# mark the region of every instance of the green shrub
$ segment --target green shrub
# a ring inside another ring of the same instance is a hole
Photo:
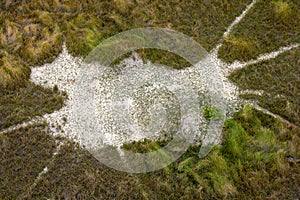
[[[208,120],[215,120],[220,119],[221,115],[219,108],[215,107],[213,107],[205,106],[204,111],[204,117]]]

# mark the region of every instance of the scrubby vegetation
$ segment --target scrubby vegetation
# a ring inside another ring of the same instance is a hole
[[[36,116],[41,116],[47,113],[49,114],[56,110],[57,110],[63,106],[63,100],[67,98],[65,93],[57,91],[55,92],[49,89],[45,89],[41,87],[29,83],[26,87],[22,87],[12,91],[7,91],[0,96],[0,130],[8,127],[22,122],[27,121]]]
[[[162,147],[168,144],[168,141],[164,140],[151,140],[145,139],[142,141],[135,141],[128,143],[123,144],[122,149],[123,149],[136,153],[144,153],[158,150]]]
[[[231,35],[227,38],[225,38],[225,41],[219,52],[220,57],[227,62],[232,62],[236,60],[246,61],[257,57],[259,54],[271,52],[282,46],[287,46],[293,43],[300,42],[300,4],[298,0],[268,0],[264,1],[258,1],[243,20],[241,22],[233,31]]]
[[[218,146],[204,159],[198,159],[199,146],[192,146],[177,162],[162,170],[145,174],[135,175],[119,172],[104,166],[86,151],[72,142],[67,142],[49,166],[50,159],[56,146],[55,139],[49,136],[45,125],[35,126],[0,135],[0,199],[14,199],[22,195],[26,196],[30,199],[100,199],[180,199],[298,199],[300,192],[300,170],[299,165],[300,149],[299,129],[288,126],[247,106],[232,119],[226,121],[222,145]],[[5,0],[0,2],[0,130],[27,120],[33,117],[53,112],[61,107],[66,96],[55,87],[53,91],[36,86],[29,82],[30,67],[53,61],[60,51],[64,40],[70,53],[76,56],[85,56],[102,40],[122,31],[138,27],[154,26],[171,28],[191,36],[209,51],[220,41],[226,28],[251,0],[234,1],[224,0],[179,1],[121,0],[108,1],[88,0],[65,1],[57,0],[48,1],[36,0]],[[224,43],[219,52],[219,56],[228,63],[237,60],[246,61],[254,58],[261,53],[266,53],[292,43],[300,41],[300,2],[295,0],[259,1],[228,37],[224,38]],[[282,116],[296,125],[300,126],[299,95],[299,48],[286,53],[274,60],[264,62],[233,72],[230,77],[241,89],[265,90],[270,96],[244,95],[245,99],[258,100],[260,105]],[[189,64],[179,57],[167,52],[147,49],[138,51],[142,58],[178,68],[187,67]],[[125,144],[124,148],[137,152],[152,151],[164,145],[164,141],[146,141]],[[49,172],[45,174],[32,190],[28,190],[45,166],[49,167]],[[209,107],[205,111],[209,120],[213,117],[213,110]]]
[[[38,175],[48,163],[50,159],[55,148],[55,142],[53,138],[48,135],[49,131],[45,128],[45,124],[29,127],[10,133],[1,135],[0,136],[0,199],[17,199],[23,193],[33,184],[35,180]]]
[[[40,65],[46,62],[51,62],[54,58],[61,50],[62,43],[65,39],[69,51],[76,56],[86,56],[102,40],[122,31],[138,27],[145,27],[154,26],[171,28],[189,35],[199,42],[208,50],[212,48],[218,41],[225,29],[239,12],[240,12],[250,0],[236,1],[200,1],[196,2],[184,1],[174,1],[166,3],[161,3],[161,1],[134,1],[130,0],[100,1],[93,0],[61,1],[56,0],[52,1],[32,0],[19,1],[9,0],[5,0],[0,3],[0,25],[1,29],[0,38],[1,39],[0,46],[6,54],[16,57],[15,62],[20,59],[26,67]],[[155,61],[164,60],[163,63],[167,60],[178,68],[180,68],[181,64],[178,64],[179,57],[173,55],[166,52],[154,52],[151,50],[141,50],[139,53]],[[22,85],[28,78],[23,78],[28,72],[21,69],[21,65],[13,66],[19,71],[18,78],[11,80],[9,72],[3,73],[0,80],[1,86],[5,88],[9,85]],[[2,63],[1,68],[9,68],[9,64]],[[181,59],[183,65],[187,64]],[[210,19],[214,19],[213,23]]]
[[[275,119],[252,109],[248,104],[233,118],[226,121],[223,133],[224,137],[221,145],[214,148],[212,152],[204,159],[198,158],[199,146],[192,146],[177,162],[162,170],[145,174],[129,174],[113,170],[104,166],[87,152],[69,141],[62,149],[49,168],[49,172],[43,176],[39,183],[29,195],[30,199],[51,198],[55,199],[68,198],[96,199],[100,198],[135,199],[224,199],[230,198],[245,199],[295,199],[299,196],[300,177],[298,171],[300,139],[298,130],[288,127]],[[133,144],[133,149],[145,152],[151,150],[153,146],[162,145],[147,141]],[[10,191],[5,194],[14,195],[14,191]],[[24,181],[19,179],[16,183],[20,184]],[[9,177],[14,179],[14,174]]]
[[[230,79],[236,83],[240,89],[245,89],[262,90],[266,92],[263,96],[251,95],[243,95],[244,98],[251,100],[257,100],[261,106],[268,109],[273,112],[298,125],[300,125],[300,77],[299,79],[300,71],[299,65],[300,61],[300,47],[291,51],[281,55],[275,59],[263,62],[241,69],[235,71],[230,75]]]

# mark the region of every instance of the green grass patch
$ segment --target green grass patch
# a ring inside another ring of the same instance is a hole
[[[254,38],[251,38],[247,36],[239,37],[229,36],[224,39],[223,45],[219,51],[219,55],[226,54],[226,61],[229,62],[234,62],[235,60],[239,60],[246,61],[255,58],[256,54],[257,50],[258,52],[259,46],[257,42],[256,42]]]
[[[220,111],[217,107],[213,107],[205,106],[204,111],[204,117],[208,120],[215,120],[220,119],[221,115]]]
[[[198,159],[199,146],[191,146],[188,150],[177,162],[162,170],[145,174],[131,175],[115,171],[104,166],[87,152],[71,142],[64,147],[45,175],[30,195],[30,199],[50,198],[55,199],[171,199],[226,199],[230,198],[245,199],[264,199],[268,198],[281,199],[299,199],[299,167],[296,162],[299,157],[300,148],[299,130],[288,126],[247,106],[225,124],[223,145],[217,147],[204,159]],[[61,51],[61,43],[65,40],[69,51],[76,56],[86,56],[93,47],[103,40],[122,31],[139,27],[164,27],[173,29],[191,36],[208,50],[212,49],[219,41],[228,26],[252,0],[235,1],[223,0],[180,1],[164,2],[156,0],[136,1],[127,0],[101,1],[94,0],[60,1],[24,0],[26,1],[0,1],[0,46],[1,50],[0,69],[0,129],[28,120],[32,117],[50,113],[58,109],[63,105],[64,95],[55,89],[51,91],[27,83],[30,71],[29,66],[51,62]],[[219,56],[229,63],[236,59],[246,61],[259,55],[299,41],[299,13],[300,4],[297,0],[281,1],[259,1],[235,29],[232,34],[224,40],[224,45],[219,52]],[[0,136],[0,174],[0,199],[14,199],[28,188],[46,164],[54,146],[53,141],[41,127],[30,127]],[[262,89],[270,93],[271,97],[251,97],[259,100],[262,106],[297,124],[299,120],[299,55],[299,49],[285,54],[274,60],[260,63],[234,72],[230,77],[241,89]],[[185,60],[170,53],[158,50],[147,49],[138,51],[143,59],[149,59],[153,62],[169,65],[179,69],[188,66]],[[134,152],[146,152],[155,150],[166,144],[153,141],[146,141],[123,145]],[[213,111],[207,108],[207,117],[211,119]],[[273,98],[277,94],[283,94],[287,98]]]
[[[198,154],[199,150],[199,146],[191,146],[188,150],[179,160],[160,171],[139,175],[139,181],[144,189],[144,193],[151,198],[180,198],[178,197],[203,199],[207,198],[222,199],[235,198],[239,199],[262,198],[274,197],[275,198],[293,198],[297,197],[297,186],[293,186],[293,183],[289,181],[289,176],[296,171],[299,176],[299,168],[288,161],[287,157],[298,157],[297,149],[300,139],[296,130],[283,124],[271,117],[253,109],[247,104],[234,118],[226,121],[224,129],[224,138],[221,146],[216,146],[210,154],[203,159],[199,159]],[[133,145],[128,147],[136,151],[136,146]],[[139,142],[139,148],[146,147]]]

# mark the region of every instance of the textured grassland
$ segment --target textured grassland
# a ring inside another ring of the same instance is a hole
[[[246,61],[257,57],[259,54],[271,52],[276,50],[282,46],[287,46],[293,43],[300,42],[300,2],[297,0],[281,1],[283,0],[267,0],[265,1],[258,1],[250,11],[249,13],[233,31],[231,35],[224,39],[224,45],[219,52],[219,56],[224,60],[228,62],[232,62],[235,60]]]
[[[20,2],[20,1],[7,0],[0,3],[0,26],[2,30],[0,37],[1,40],[0,45],[4,53],[15,57],[14,62],[20,60],[26,67],[51,62],[56,55],[61,51],[62,42],[65,40],[69,51],[74,55],[79,56],[79,55],[86,56],[102,40],[122,31],[138,27],[145,27],[154,26],[170,28],[184,33],[192,37],[203,45],[208,50],[215,46],[225,29],[235,17],[245,6],[250,0],[238,1],[197,1],[193,2],[187,1],[175,1],[163,3],[160,1],[98,1],[94,0],[88,1],[39,1],[28,0]],[[27,78],[22,77],[29,73],[21,65],[15,64],[16,71],[14,75],[5,71],[1,73],[0,82],[2,88],[11,88],[17,85],[21,85]],[[169,60],[176,60],[170,63],[176,66],[178,58],[172,54],[143,50],[141,54],[155,61],[162,60],[161,62],[165,63]],[[15,63],[0,63],[3,69],[7,68]]]
[[[22,87],[12,91],[8,91],[0,96],[0,129],[6,128],[15,124],[21,123],[21,122],[30,120],[33,117],[37,116],[41,116],[47,113],[49,114],[56,110],[57,110],[63,106],[63,101],[67,98],[65,93],[59,92],[55,92],[49,89],[43,89],[42,87],[33,85],[34,84],[29,84],[25,87]]]
[[[102,165],[87,152],[71,142],[65,145],[50,166],[48,161],[56,146],[54,140],[42,126],[29,127],[0,136],[0,199],[14,199],[24,192],[29,194],[29,199],[97,199],[101,198],[130,199],[226,199],[230,198],[245,199],[298,199],[300,192],[299,157],[300,148],[299,130],[281,123],[273,118],[256,111],[247,106],[232,119],[227,121],[224,128],[224,139],[222,145],[216,148],[203,161],[197,158],[198,146],[191,147],[180,160],[165,169],[147,174],[135,175],[118,172]],[[224,0],[210,1],[164,1],[120,0],[108,1],[88,0],[67,1],[54,0],[50,1],[34,0],[5,0],[0,3],[0,130],[29,119],[35,116],[53,112],[63,106],[64,94],[35,86],[28,82],[31,67],[53,61],[60,51],[64,40],[71,54],[78,56],[85,56],[102,40],[122,31],[137,27],[155,26],[171,28],[191,36],[208,50],[212,49],[219,41],[226,28],[251,0],[235,1]],[[219,56],[228,63],[236,59],[245,61],[254,58],[259,54],[269,52],[281,46],[300,41],[299,13],[300,7],[299,1],[260,1],[224,41],[224,46],[220,49]],[[247,98],[259,100],[261,105],[299,125],[299,49],[287,53],[276,59],[251,66],[233,73],[230,77],[241,89],[263,89],[271,95],[262,97],[248,95]],[[146,59],[180,68],[189,65],[177,56],[163,51],[140,50],[139,54]],[[155,149],[165,143],[152,141],[143,143],[125,144],[128,150],[143,152]],[[38,175],[47,164],[49,170],[34,189],[28,190]],[[286,97],[275,98],[275,94],[282,94]]]
[[[242,89],[264,90],[266,94],[262,96],[252,95],[243,95],[244,98],[252,100],[258,100],[260,105],[283,117],[299,126],[300,124],[300,66],[300,48],[296,49],[281,55],[273,60],[263,62],[241,69],[234,71],[229,78],[232,80]]]
[[[224,129],[224,140],[221,146],[217,147],[204,159],[198,159],[199,146],[193,146],[175,163],[162,170],[145,174],[136,175],[119,172],[104,166],[87,152],[71,142],[65,145],[49,167],[49,172],[45,174],[36,187],[30,194],[30,199],[39,199],[48,198],[59,199],[63,198],[90,199],[108,198],[127,199],[202,199],[226,199],[230,198],[245,199],[264,199],[268,198],[275,199],[296,199],[299,194],[299,167],[294,158],[299,158],[299,149],[300,139],[296,130],[266,115],[245,106],[233,119],[226,121]],[[153,150],[153,146],[158,146],[163,143],[151,144],[141,142],[139,146],[136,142],[131,148],[134,152]],[[19,184],[23,183],[19,179]]]
[[[5,199],[15,199],[28,189],[34,182],[38,175],[48,163],[49,159],[50,159],[55,148],[55,142],[53,138],[47,135],[48,131],[45,129],[45,125],[39,125],[41,126],[28,127],[25,129],[21,129],[12,133],[0,135],[0,182],[0,198]]]

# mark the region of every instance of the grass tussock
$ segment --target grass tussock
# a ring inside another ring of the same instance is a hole
[[[223,143],[217,147],[204,159],[198,159],[199,146],[191,146],[181,159],[160,171],[137,175],[132,175],[115,171],[102,165],[87,152],[71,142],[65,145],[57,157],[49,167],[49,171],[29,195],[31,199],[113,199],[227,199],[231,198],[244,199],[254,198],[295,199],[299,198],[299,170],[300,146],[299,131],[246,106],[243,110],[225,123]],[[154,26],[171,28],[191,36],[209,51],[217,44],[226,28],[251,0],[235,1],[226,0],[208,1],[145,1],[117,0],[113,1],[82,0],[78,1],[6,0],[0,2],[0,45],[1,49],[0,70],[0,129],[28,120],[32,117],[50,113],[62,106],[65,95],[56,90],[51,91],[26,83],[30,72],[29,66],[51,62],[60,51],[64,39],[69,51],[76,56],[85,56],[101,41],[115,34],[132,28]],[[288,1],[259,1],[225,41],[224,46],[220,49],[219,56],[230,63],[235,59],[244,61],[255,58],[258,54],[268,52],[299,41],[300,27],[299,2],[295,0]],[[31,127],[0,136],[0,163],[0,199],[14,199],[28,188],[46,164],[53,150],[53,140],[40,128]],[[230,78],[242,88],[263,89],[271,93],[271,97],[259,99],[263,106],[295,123],[299,121],[299,75],[298,71],[299,55],[298,49],[285,57],[237,71]],[[185,66],[183,60],[167,52],[150,50],[142,50],[138,52],[144,59],[173,65],[177,68]],[[136,152],[154,151],[165,144],[154,141],[147,141],[143,143],[124,144],[124,148]],[[273,97],[277,93],[283,94],[287,97],[279,101]]]
[[[113,0],[113,2],[117,8],[118,10],[121,14],[125,14],[129,13],[129,12],[133,7],[135,4],[133,0]]]
[[[294,13],[295,11],[289,3],[290,2],[282,1],[274,1],[272,2],[274,7],[275,17],[281,20],[285,23],[287,23],[292,20],[294,20],[291,18],[295,17]]]
[[[255,39],[252,39],[248,37],[237,37],[229,36],[224,39],[224,44],[220,49],[219,54],[226,54],[227,59],[225,60],[228,62],[232,62],[236,60],[240,60],[245,61],[255,58],[257,55],[257,51],[259,47]]]
[[[299,136],[295,130],[284,127],[284,125],[270,117],[252,109],[249,105],[246,105],[234,118],[226,121],[224,131],[224,138],[221,146],[216,147],[205,159],[198,159],[199,146],[193,146],[175,163],[159,172],[155,172],[139,176],[140,181],[144,186],[144,193],[151,196],[147,188],[153,190],[152,184],[158,185],[154,190],[157,198],[163,198],[167,196],[173,198],[178,198],[180,195],[191,198],[212,198],[221,199],[236,198],[241,199],[258,198],[293,198],[297,196],[297,187],[291,186],[288,180],[291,172],[299,169],[289,162],[287,158],[291,155],[294,159],[299,156],[295,147],[299,144]],[[126,146],[135,150],[139,149],[148,150],[152,150],[149,145],[151,142],[135,142],[130,146]],[[194,194],[190,194],[191,190]]]
[[[28,63],[33,64],[31,65],[41,64],[52,61],[54,57],[53,55],[57,55],[61,49],[62,43],[63,41],[58,27],[56,27],[52,30],[47,29],[49,28],[41,28],[37,31],[40,33],[38,37],[35,36],[28,38],[25,47],[26,50],[22,51],[21,55],[23,58],[26,57]]]
[[[26,83],[30,73],[30,69],[24,64],[20,58],[16,57],[15,57],[11,55],[5,51],[0,51],[0,94],[5,89],[14,89],[21,85],[23,85]]]
[[[44,125],[39,125],[37,126],[33,126],[18,130],[11,133],[0,135],[0,162],[1,166],[0,171],[0,199],[15,199],[19,198],[22,194],[26,192],[33,183],[38,175],[48,163],[55,149],[55,142],[53,138],[48,135],[50,131],[46,129]]]
[[[144,174],[129,174],[116,171],[106,167],[90,155],[87,151],[82,149],[76,144],[72,142],[66,142],[60,152],[48,167],[48,171],[33,190],[28,193],[30,199],[38,199],[49,198],[56,199],[67,198],[97,199],[101,198],[108,199],[113,198],[120,199],[205,199],[209,198],[216,199],[264,199],[268,198],[281,199],[296,199],[300,196],[298,192],[299,184],[299,167],[295,161],[300,158],[299,149],[300,140],[297,130],[287,126],[269,116],[257,111],[246,105],[234,118],[226,121],[224,129],[224,138],[221,146],[216,146],[208,156],[203,159],[198,158],[199,146],[191,146],[179,160],[167,167],[161,170]],[[19,148],[20,142],[24,141],[29,149],[36,149],[34,140],[29,139],[36,136],[43,138],[41,133],[30,137],[24,136],[28,140],[8,140],[7,137],[16,137],[7,135],[3,136],[0,140],[7,147],[8,141],[15,142],[9,152],[19,152],[15,148]],[[148,141],[143,143],[135,143],[127,148],[135,150],[151,150],[154,144],[155,149],[162,144]],[[33,161],[34,152],[28,152],[26,164],[31,165]],[[23,184],[23,180],[17,179],[13,173],[6,181],[16,180],[15,184]],[[2,195],[13,197],[18,193],[13,190],[7,190],[5,194],[0,190]],[[13,170],[8,163],[3,162],[2,169]],[[36,168],[29,167],[25,169],[31,169],[36,173]],[[21,161],[16,161],[15,167],[19,165]],[[19,130],[23,134],[27,130]]]

